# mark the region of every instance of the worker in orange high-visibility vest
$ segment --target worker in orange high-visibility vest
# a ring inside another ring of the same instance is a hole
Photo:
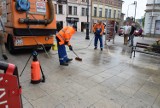
[[[56,35],[57,44],[58,48],[58,53],[59,57],[60,65],[67,66],[68,66],[68,62],[72,61],[72,59],[69,59],[67,55],[65,45],[68,45],[69,48],[72,52],[73,49],[69,41],[70,41],[70,40],[72,36],[76,31],[77,28],[74,24],[73,26],[69,26],[63,27],[64,28],[60,30]]]
[[[97,45],[99,39],[100,42],[100,47],[102,52],[103,50],[103,36],[102,38],[104,31],[104,26],[102,22],[103,21],[98,21],[98,23],[94,25],[93,31],[95,35],[95,39],[94,44],[95,48],[93,49],[97,49]]]

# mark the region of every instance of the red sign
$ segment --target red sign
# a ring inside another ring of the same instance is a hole
[[[6,70],[9,72],[4,73],[0,73],[0,108],[22,108],[21,93],[21,89],[19,85],[19,83],[17,77],[18,76],[13,75],[13,72],[11,72],[14,67],[12,67],[13,65],[11,67],[12,69],[7,68],[9,69]],[[0,67],[2,70],[1,66]]]
[[[109,20],[107,23],[107,40],[108,40],[112,39],[114,35],[114,31],[115,21],[113,20]]]

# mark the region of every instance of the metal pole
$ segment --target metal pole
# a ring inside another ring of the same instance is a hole
[[[127,15],[127,19],[128,17],[129,6],[132,4],[128,5]]]
[[[107,33],[108,21],[108,16],[109,10],[106,11],[108,11],[106,17],[106,27],[105,40],[105,45],[107,45],[107,38],[108,34]]]
[[[68,26],[67,18],[68,16],[68,0],[66,0],[66,26]]]
[[[137,5],[137,1],[134,1],[135,7],[135,11],[134,22],[136,21],[136,11]]]
[[[89,36],[89,0],[87,0],[87,20],[86,33],[86,38],[84,39],[88,40],[90,39]]]
[[[92,9],[93,3],[93,1],[91,0],[91,6],[90,19],[90,33],[94,32],[92,30],[93,25],[92,16],[92,11],[93,7]]]
[[[153,17],[153,13],[155,8],[155,1],[157,0],[154,0],[152,11],[151,19],[150,30],[150,38],[151,36],[152,26],[154,15]]]

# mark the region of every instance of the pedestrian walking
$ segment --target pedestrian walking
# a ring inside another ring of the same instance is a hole
[[[94,25],[93,31],[95,35],[94,46],[96,47],[94,48],[96,51],[97,47],[98,39],[100,42],[100,47],[102,52],[103,50],[103,36],[102,38],[104,31],[104,24],[103,26],[102,21],[98,21],[98,23]]]
[[[135,24],[133,21],[131,28],[131,30],[129,40],[131,44],[129,45],[130,47],[134,45],[134,34],[136,29]]]
[[[131,29],[131,25],[130,27],[128,22],[126,22],[126,26],[124,26],[124,45],[127,45],[128,43],[129,34]]]
[[[65,45],[68,45],[69,48],[72,52],[73,49],[70,43],[70,40],[72,36],[76,31],[77,27],[74,25],[72,26],[67,26],[62,28],[56,35],[57,44],[58,48],[58,52],[60,65],[64,66],[68,66],[68,62],[72,61],[73,59],[68,58],[66,51]]]
[[[3,24],[1,16],[2,14],[2,8],[0,6],[0,46],[2,57],[6,60],[9,58],[6,56],[6,52],[4,40],[4,36],[5,28]]]

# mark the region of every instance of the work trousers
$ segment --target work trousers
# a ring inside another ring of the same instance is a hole
[[[61,63],[66,63],[64,62],[68,61],[68,56],[67,56],[65,44],[60,45],[59,43],[59,39],[56,37],[58,49],[59,61]]]
[[[100,48],[103,48],[103,39],[101,35],[95,35],[94,45],[96,49],[97,47],[98,39],[100,42]]]

